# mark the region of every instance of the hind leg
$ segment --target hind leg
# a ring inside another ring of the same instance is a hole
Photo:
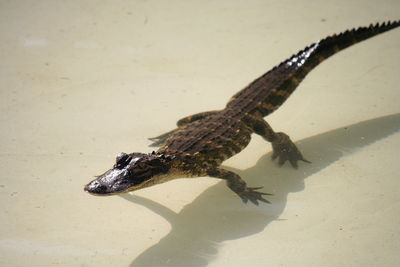
[[[179,128],[177,128],[170,131],[160,135],[156,137],[149,138],[147,139],[152,141],[154,142],[149,145],[151,147],[159,147],[163,145],[170,136],[171,136],[179,130]]]
[[[181,119],[177,122],[177,126],[180,127],[184,126],[190,123],[204,118],[215,114],[221,111],[216,110],[218,111],[211,111],[203,112],[188,116]]]
[[[278,163],[281,167],[287,160],[294,168],[298,168],[298,161],[302,161],[310,163],[310,161],[306,160],[301,153],[294,143],[290,140],[289,136],[284,133],[280,132],[274,132],[270,125],[262,118],[254,116],[249,115],[245,119],[246,124],[250,126],[256,134],[260,135],[266,140],[272,143],[273,150],[272,159],[278,158]]]
[[[275,139],[272,143],[273,151],[272,160],[278,158],[278,163],[279,165],[283,165],[286,161],[289,161],[294,168],[298,168],[298,163],[296,163],[300,160],[308,163],[312,163],[311,162],[305,159],[295,144],[290,140],[289,136],[284,133],[280,132],[278,132]]]
[[[167,139],[175,133],[182,127],[183,127],[188,124],[193,122],[218,113],[220,111],[209,111],[207,112],[203,112],[199,113],[180,119],[177,123],[178,128],[172,130],[156,137],[148,138],[149,140],[154,141],[153,143],[148,146],[154,147],[157,147],[163,145]]]

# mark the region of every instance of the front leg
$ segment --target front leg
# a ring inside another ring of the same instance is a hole
[[[245,204],[249,200],[256,205],[258,205],[258,200],[266,203],[270,203],[269,201],[263,198],[263,195],[271,195],[271,194],[255,191],[263,187],[247,187],[246,182],[242,180],[240,176],[233,172],[224,169],[218,168],[214,168],[216,169],[211,169],[206,172],[208,176],[222,179],[226,180],[227,186],[239,196]]]

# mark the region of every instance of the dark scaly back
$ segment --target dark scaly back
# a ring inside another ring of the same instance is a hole
[[[271,70],[254,81],[245,88],[234,95],[228,103],[226,108],[241,111],[237,115],[248,113],[257,113],[264,117],[276,110],[291,94],[298,85],[310,71],[325,59],[350,46],[379,34],[400,26],[400,21],[389,22],[386,23],[373,25],[372,24],[368,27],[360,27],[356,29],[348,30],[342,33],[333,35],[312,44],[278,65]]]

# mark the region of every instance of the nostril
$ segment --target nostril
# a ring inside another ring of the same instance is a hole
[[[101,194],[102,193],[106,193],[107,186],[101,184],[99,181],[95,180],[96,181],[93,181],[87,185],[86,185],[84,189],[86,192],[93,193]]]

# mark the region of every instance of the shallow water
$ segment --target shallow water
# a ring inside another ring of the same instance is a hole
[[[400,30],[396,29],[350,48],[324,62],[307,77],[287,102],[267,119],[274,129],[288,133],[312,164],[301,164],[297,171],[286,165],[280,168],[270,161],[271,147],[256,135],[247,149],[223,164],[242,176],[250,186],[265,186],[265,191],[275,194],[269,199],[273,204],[259,206],[245,205],[221,182],[213,178],[181,179],[122,196],[94,197],[83,192],[83,185],[111,166],[117,152],[152,151],[146,139],[171,129],[179,118],[198,112],[222,108],[230,96],[267,70],[309,44],[330,34],[373,22],[399,19],[400,5],[399,1],[334,1],[321,3],[278,1],[115,1],[100,5],[94,2],[44,1],[0,1],[0,123],[0,265],[6,266],[190,266],[395,266],[399,264],[400,234],[398,228],[400,222],[399,165],[398,152],[400,147],[399,68]]]

